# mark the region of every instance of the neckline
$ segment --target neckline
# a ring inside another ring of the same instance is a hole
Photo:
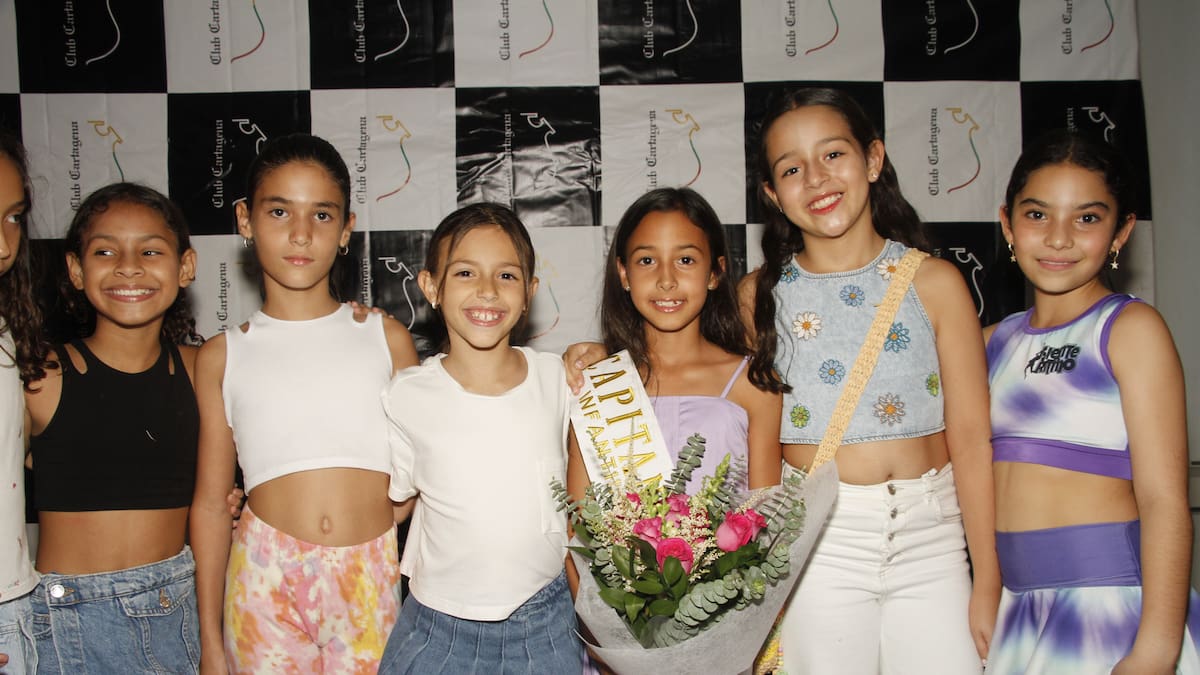
[[[506,397],[526,387],[534,376],[534,366],[532,356],[527,347],[512,345],[509,349],[514,349],[524,358],[526,365],[526,373],[524,378],[518,383],[509,389],[497,394],[485,394],[469,391],[447,371],[443,363],[448,354],[444,352],[439,353],[432,357],[436,359],[435,365],[440,375],[450,381],[457,390],[466,395],[487,399],[498,399]]]
[[[297,326],[308,324],[312,324],[332,320],[345,313],[352,311],[348,305],[344,303],[339,303],[338,307],[332,312],[328,314],[308,319],[299,319],[295,320],[283,319],[272,316],[259,309],[254,313],[254,317],[268,323]]]
[[[1032,308],[1026,311],[1023,322],[1023,329],[1027,334],[1034,335],[1050,333],[1073,325],[1089,316],[1112,298],[1122,295],[1118,293],[1110,293],[1107,295],[1103,296],[1074,318],[1060,324],[1055,325],[1042,328],[1033,327],[1030,322],[1033,312]]]
[[[151,374],[163,364],[169,353],[167,344],[159,340],[159,353],[153,363],[144,370],[135,372],[124,371],[114,367],[103,360],[90,349],[81,338],[68,343],[79,352],[90,372],[94,367],[99,367],[111,373],[122,376],[133,377]],[[69,362],[71,356],[64,348],[64,355]],[[78,374],[87,376],[87,372]]]
[[[870,270],[878,265],[885,257],[890,249],[896,242],[885,237],[882,248],[876,256],[862,267],[850,270],[820,273],[810,272],[801,266],[794,254],[789,262],[798,272],[801,276],[811,279],[815,279],[845,277],[858,275]]]

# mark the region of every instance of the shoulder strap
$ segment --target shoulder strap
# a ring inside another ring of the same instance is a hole
[[[743,371],[749,362],[749,356],[747,356],[742,359],[729,379],[720,395],[720,398],[726,398],[736,382],[739,376]]]
[[[833,459],[863,391],[874,369],[888,331],[903,298],[923,259],[929,255],[914,248],[908,250],[899,263],[882,301],[879,306],[835,407],[828,426],[816,453],[810,471]]]

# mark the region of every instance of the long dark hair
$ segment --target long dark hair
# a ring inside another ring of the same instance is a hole
[[[645,320],[634,305],[629,293],[625,291],[620,278],[618,263],[627,265],[626,254],[629,240],[642,220],[652,212],[680,212],[705,234],[711,254],[711,271],[717,275],[717,287],[709,291],[699,316],[701,335],[710,342],[728,352],[741,355],[749,354],[745,329],[739,316],[735,287],[730,274],[720,268],[718,260],[723,257],[728,263],[730,256],[723,226],[713,208],[700,194],[688,188],[660,188],[644,194],[626,209],[620,220],[607,256],[601,303],[601,324],[606,349],[611,352],[627,349],[635,363],[649,379],[650,367],[645,331]]]
[[[181,256],[191,248],[188,228],[183,213],[173,201],[153,188],[135,183],[122,182],[108,185],[93,192],[84,199],[76,211],[65,237],[65,250],[83,259],[83,241],[95,218],[117,203],[135,204],[149,208],[158,214],[175,237],[177,246],[177,253]],[[190,302],[185,289],[181,288],[175,300],[165,314],[161,330],[161,338],[173,344],[202,344],[204,340],[197,332]],[[75,288],[65,276],[60,287],[69,313],[79,324],[82,334],[89,336],[95,329],[95,311],[83,292]]]
[[[758,144],[756,162],[758,177],[758,196],[764,206],[765,226],[762,241],[764,262],[756,278],[754,308],[755,350],[747,373],[751,382],[762,389],[775,392],[790,391],[790,386],[782,380],[774,366],[777,347],[776,306],[773,291],[786,265],[804,246],[802,232],[766,197],[765,186],[773,181],[766,152],[766,137],[773,124],[787,112],[811,106],[826,106],[841,115],[849,127],[854,140],[865,155],[873,142],[883,139],[858,103],[848,93],[832,88],[801,88],[780,92],[772,98],[758,127]],[[917,212],[902,194],[894,167],[885,154],[878,179],[870,183],[868,196],[873,226],[879,235],[915,248],[929,249],[929,244]]]
[[[16,170],[22,183],[24,200],[24,211],[19,218],[20,237],[12,266],[7,273],[0,277],[0,317],[14,340],[15,354],[5,354],[16,364],[26,390],[31,390],[31,384],[45,377],[45,363],[50,348],[42,329],[43,312],[35,297],[29,235],[29,212],[33,204],[25,150],[18,140],[6,132],[0,132],[0,155],[7,159]]]
[[[517,254],[523,278],[526,310],[515,325],[510,336],[510,344],[520,344],[524,342],[528,325],[528,312],[531,301],[531,285],[534,275],[536,261],[534,248],[527,229],[513,210],[499,203],[482,202],[462,207],[448,215],[438,224],[428,243],[425,259],[425,270],[436,280],[439,296],[445,281],[443,266],[444,259],[449,259],[456,247],[469,232],[480,227],[498,227],[511,241]],[[447,347],[444,318],[435,323],[440,334],[432,336],[443,352]]]

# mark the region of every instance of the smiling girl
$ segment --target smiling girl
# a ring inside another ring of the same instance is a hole
[[[399,573],[393,506],[386,493],[389,473],[387,423],[378,399],[394,371],[416,363],[415,347],[404,326],[377,313],[360,320],[331,293],[330,276],[336,258],[346,254],[355,219],[349,208],[350,173],[332,145],[305,133],[270,140],[248,169],[247,199],[236,206],[238,229],[262,269],[263,305],[247,322],[209,340],[197,358],[197,397],[200,409],[199,467],[192,519],[205,672],[287,672],[374,673],[399,606]],[[248,497],[231,547],[227,495],[233,485],[235,462],[241,465]]]
[[[194,279],[196,258],[181,211],[161,193],[140,185],[121,183],[102,188],[83,199],[66,234],[66,300],[84,326],[95,325],[87,337],[56,348],[45,375],[26,395],[40,532],[36,565],[43,577],[31,597],[39,672],[195,672],[199,659],[193,556],[185,541],[196,462],[197,409],[191,379],[197,348],[182,344],[199,341],[183,290]]]

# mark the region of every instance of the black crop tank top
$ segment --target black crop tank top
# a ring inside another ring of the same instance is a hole
[[[175,508],[191,504],[195,480],[199,416],[192,385],[176,346],[163,343],[158,360],[146,371],[131,374],[115,370],[99,360],[81,341],[72,341],[86,365],[86,373],[77,372],[64,348],[55,348],[63,372],[60,404],[43,433],[30,439],[34,463],[35,506],[40,511],[88,511]]]

